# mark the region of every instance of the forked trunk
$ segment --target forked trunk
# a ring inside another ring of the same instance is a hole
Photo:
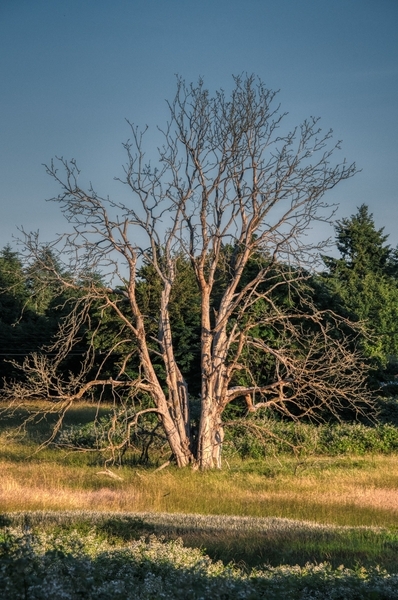
[[[193,462],[190,439],[190,430],[187,388],[183,378],[175,362],[170,339],[162,340],[164,358],[168,375],[167,379],[169,394],[167,398],[157,376],[150,357],[146,340],[142,317],[138,319],[137,335],[138,348],[146,379],[150,385],[150,392],[155,403],[166,436],[171,450],[179,467],[184,467]]]
[[[163,422],[171,448],[179,466],[186,466],[193,461],[193,455],[191,449],[191,440],[189,406],[188,391],[187,385],[175,359],[171,326],[170,322],[169,307],[171,291],[171,284],[169,280],[165,280],[162,292],[159,322],[158,338],[165,367],[168,395],[166,404],[167,416],[164,417]],[[170,260],[170,272],[173,272],[173,264]]]
[[[225,399],[228,379],[225,361],[227,346],[224,327],[215,335],[211,327],[210,312],[210,287],[202,283],[202,318],[201,341],[201,365],[202,383],[201,414],[199,428],[197,450],[197,464],[200,469],[205,470],[215,468],[221,468],[221,456],[224,433],[221,416],[225,406]]]

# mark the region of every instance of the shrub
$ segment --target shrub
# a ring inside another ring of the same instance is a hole
[[[143,538],[124,546],[115,547],[89,531],[83,540],[77,532],[61,533],[37,533],[27,530],[5,528],[0,537],[0,595],[9,600],[61,598],[67,600],[82,598],[89,600],[145,600],[166,598],[172,600],[190,597],[194,600],[217,598],[221,600],[267,598],[290,600],[320,599],[341,600],[348,598],[355,600],[376,598],[380,600],[398,600],[398,575],[391,575],[378,568],[367,570],[361,567],[353,571],[342,566],[334,570],[327,562],[319,565],[266,567],[248,574],[234,566],[212,561],[199,550],[185,548],[180,540],[167,542],[152,536],[147,540]]]
[[[319,425],[278,421],[268,417],[262,418],[255,415],[252,419],[231,421],[226,428],[225,445],[226,453],[236,454],[242,458],[262,459],[269,455],[274,455],[282,453],[300,455],[316,454],[333,456],[350,454],[363,455],[367,453],[378,453],[389,454],[398,452],[398,427],[389,423],[380,423],[374,426],[370,426],[359,423],[323,424]],[[156,423],[144,420],[132,432],[128,440],[126,423],[130,415],[123,414],[123,418],[112,427],[112,416],[102,417],[96,422],[80,425],[71,425],[62,430],[56,440],[56,444],[77,449],[94,449],[101,450],[112,447],[117,448],[123,440],[127,440],[126,445],[117,454],[117,460],[121,464],[126,448],[134,449],[138,456],[138,460],[148,463],[150,450],[157,454],[166,443],[164,436],[157,429]]]
[[[377,453],[389,454],[398,452],[398,428],[390,424],[380,424],[372,427],[357,423],[327,424],[318,425],[275,421],[271,419],[257,419],[254,423],[250,421],[246,424],[241,421],[230,423],[226,433],[226,446],[227,452],[237,453],[242,459],[247,458],[259,459],[269,455],[284,453],[300,455],[314,453],[322,455],[335,455]]]

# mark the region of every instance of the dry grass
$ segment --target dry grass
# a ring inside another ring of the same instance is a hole
[[[30,414],[39,411],[42,415],[53,406],[49,403],[39,403],[31,406],[26,405],[16,412],[4,411],[0,425],[0,511],[63,510],[88,510],[132,512],[194,513],[208,515],[235,515],[259,517],[279,517],[340,525],[363,526],[396,526],[398,519],[398,461],[395,455],[352,457],[311,457],[301,462],[286,456],[269,457],[262,461],[230,461],[222,472],[201,473],[172,467],[159,471],[131,466],[112,470],[120,479],[105,474],[96,454],[65,453],[52,447],[34,455],[37,443],[44,440],[57,416],[48,414],[46,419],[31,424],[26,438],[11,440],[9,433]],[[67,417],[70,423],[90,422],[98,408],[89,404],[82,404],[73,408]],[[106,406],[101,409],[103,415],[107,410]]]
[[[319,461],[299,474],[293,475],[293,460],[287,459],[273,465],[267,464],[267,474],[261,473],[261,465],[257,465],[257,471],[247,473],[237,465],[231,465],[231,469],[222,472],[201,473],[171,468],[159,472],[124,467],[112,471],[122,479],[115,479],[105,474],[100,466],[62,464],[57,455],[57,462],[52,462],[48,450],[44,459],[38,456],[19,462],[4,460],[0,462],[2,476],[0,482],[0,511],[55,510],[90,510],[132,512],[156,512],[240,515],[263,517],[272,516],[346,525],[394,526],[398,519],[398,463],[395,456],[383,456]]]

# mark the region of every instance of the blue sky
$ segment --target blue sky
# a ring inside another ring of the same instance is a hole
[[[288,123],[294,125],[311,115],[320,116],[322,127],[334,129],[335,139],[343,139],[343,151],[339,157],[355,161],[362,172],[336,189],[329,199],[340,203],[338,217],[350,216],[362,202],[368,204],[379,227],[384,226],[393,245],[398,244],[397,184],[398,180],[398,0],[22,0],[0,0],[0,68],[1,86],[0,139],[0,248],[18,234],[17,226],[40,231],[43,241],[66,229],[57,206],[44,201],[59,191],[42,166],[56,156],[76,159],[86,181],[91,180],[99,193],[117,195],[120,189],[113,178],[120,175],[124,157],[122,144],[129,136],[126,118],[138,124],[163,125],[168,115],[165,100],[173,98],[176,73],[193,82],[201,75],[210,89],[231,87],[231,74],[255,73],[272,89],[280,89],[279,99],[283,110],[289,112]]]

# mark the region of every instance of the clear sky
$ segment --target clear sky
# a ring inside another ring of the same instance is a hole
[[[398,0],[0,0],[0,200],[2,212],[0,223],[0,247],[11,241],[19,225],[28,230],[40,229],[42,240],[48,240],[65,228],[57,206],[44,201],[60,191],[41,166],[55,156],[76,159],[86,180],[91,180],[100,194],[117,194],[119,189],[113,178],[120,175],[124,157],[122,144],[129,136],[126,118],[138,124],[163,124],[167,117],[165,99],[173,98],[176,73],[193,82],[201,75],[210,89],[231,87],[231,74],[255,73],[272,89],[280,89],[279,98],[291,124],[298,124],[308,116],[320,116],[322,127],[334,130],[336,140],[343,139],[343,151],[339,157],[355,161],[362,172],[336,189],[328,199],[340,202],[339,217],[350,216],[362,202],[368,204],[379,227],[384,226],[393,245],[398,244]]]

